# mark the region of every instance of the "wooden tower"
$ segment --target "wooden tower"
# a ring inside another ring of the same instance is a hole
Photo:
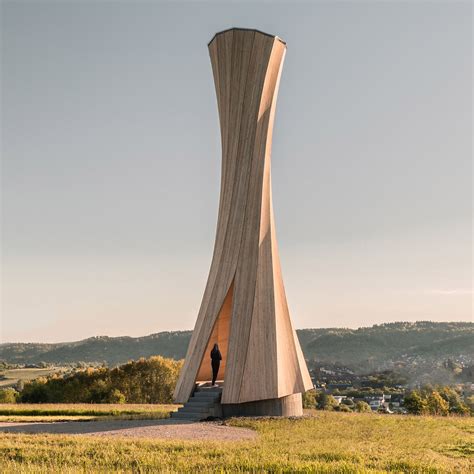
[[[222,169],[219,211],[214,252],[209,276],[197,320],[174,396],[177,403],[187,403],[197,383],[211,380],[210,351],[214,343],[218,342],[223,358],[218,378],[223,381],[222,406],[225,415],[298,415],[302,413],[300,394],[313,387],[297,336],[291,322],[281,273],[273,213],[271,183],[271,154],[272,134],[278,87],[287,44],[277,37],[254,30],[234,28],[216,34],[208,45],[211,60],[217,97],[221,131],[222,153]]]

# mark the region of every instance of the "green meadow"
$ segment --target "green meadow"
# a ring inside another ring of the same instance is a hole
[[[306,472],[341,473],[366,472],[371,473],[390,472],[435,473],[441,472],[466,473],[474,471],[473,419],[469,417],[396,416],[359,413],[308,411],[306,417],[299,419],[233,419],[226,421],[228,425],[253,429],[259,436],[252,441],[163,441],[147,439],[95,438],[89,436],[0,434],[0,458],[3,464],[2,472],[160,472]]]

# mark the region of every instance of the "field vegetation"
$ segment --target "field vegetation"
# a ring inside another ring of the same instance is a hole
[[[25,368],[9,369],[1,371],[0,376],[0,388],[16,387],[34,379],[41,377],[46,377],[50,375],[55,373],[62,372],[64,369],[60,367],[51,367],[49,368]]]
[[[61,404],[0,404],[0,421],[33,422],[48,421],[88,421],[102,419],[163,419],[169,417],[171,412],[176,410],[180,405],[168,404]]]
[[[3,470],[9,472],[154,472],[158,471],[175,472],[324,472],[328,473],[357,472],[395,472],[428,473],[447,472],[466,473],[474,471],[472,435],[474,431],[472,418],[461,417],[393,416],[359,413],[341,413],[321,411],[312,411],[310,416],[300,419],[234,419],[227,421],[229,425],[254,429],[260,434],[255,440],[234,442],[210,441],[203,442],[187,441],[130,440],[108,437],[107,439],[84,436],[0,434],[0,457],[3,461]]]
[[[0,402],[43,403],[147,403],[154,404],[159,403],[163,404],[172,403],[172,396],[182,362],[155,356],[148,359],[140,359],[136,361],[132,361],[112,369],[105,367],[79,369],[69,373],[58,373],[36,379],[25,383],[21,391],[15,394],[0,390]]]

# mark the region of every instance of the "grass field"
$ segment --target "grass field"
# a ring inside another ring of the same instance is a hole
[[[109,418],[118,419],[161,419],[169,417],[170,412],[178,409],[179,405],[142,404],[0,404],[0,421],[30,421],[71,421],[73,420],[82,421]]]
[[[424,473],[447,472],[466,473],[474,471],[473,454],[474,423],[472,418],[421,417],[329,412],[313,412],[311,417],[300,419],[234,419],[227,421],[229,425],[251,428],[259,433],[258,439],[252,441],[224,442],[218,440],[210,442],[139,440],[52,435],[0,434],[0,458],[3,462],[2,472],[157,472],[316,472],[339,473],[366,472],[401,472]]]
[[[36,369],[13,369],[3,370],[2,374],[5,378],[0,379],[0,388],[5,388],[13,386],[20,380],[25,381],[32,380],[36,378],[50,375],[54,373],[63,371],[66,369],[59,367],[54,368]]]

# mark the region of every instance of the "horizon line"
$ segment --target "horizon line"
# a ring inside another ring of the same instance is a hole
[[[117,335],[119,336],[98,335],[86,337],[82,339],[56,342],[40,341],[23,342],[21,341],[12,341],[0,342],[0,346],[11,344],[49,344],[53,345],[60,344],[71,344],[86,341],[90,339],[107,338],[111,339],[126,338],[135,339],[149,337],[155,335],[167,333],[174,333],[193,332],[193,329],[183,329],[181,330],[165,330],[151,333],[141,336]],[[473,321],[462,320],[454,321],[434,321],[428,320],[406,321],[399,320],[401,321],[386,322],[375,324],[368,326],[350,327],[346,326],[308,327],[295,329],[295,331],[323,329],[339,329],[356,331],[362,329],[369,329],[378,326],[402,324],[413,325],[422,323],[439,324],[461,324],[474,325]]]

